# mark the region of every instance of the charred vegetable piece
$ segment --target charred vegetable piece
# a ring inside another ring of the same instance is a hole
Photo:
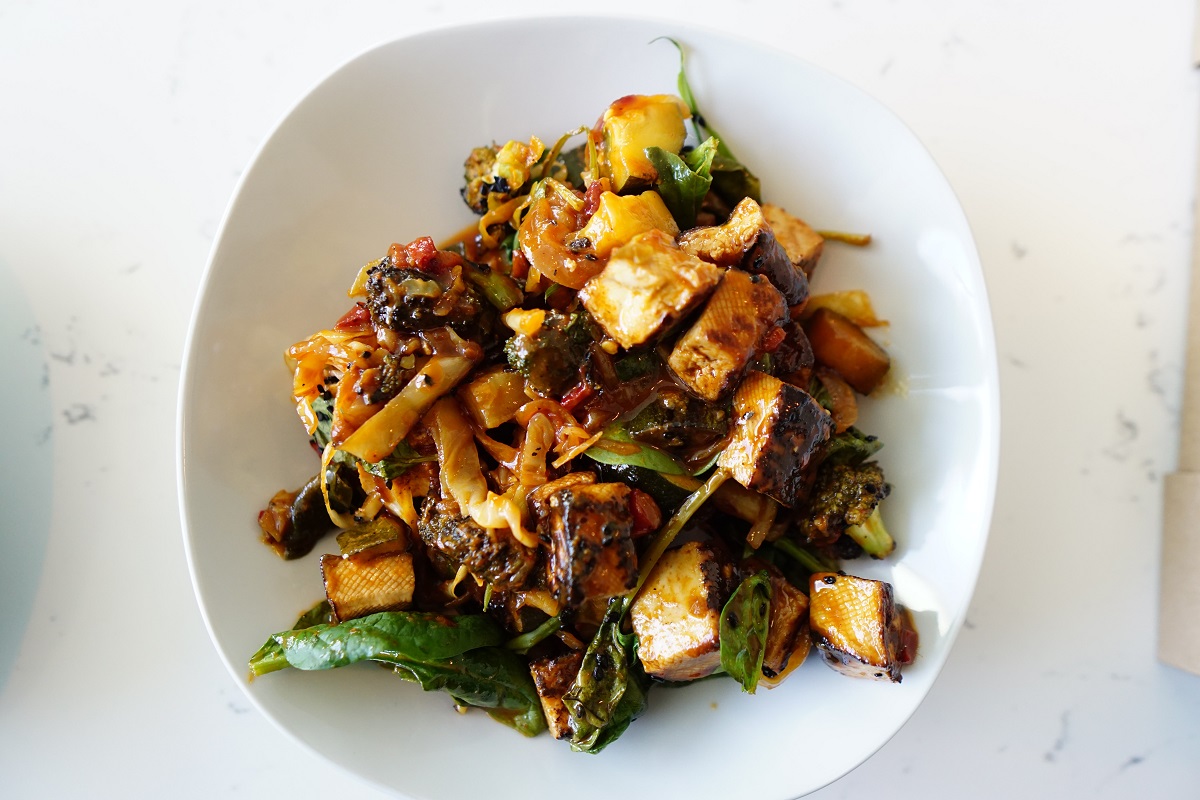
[[[583,304],[607,334],[624,348],[631,348],[649,341],[702,302],[716,286],[721,276],[721,270],[679,249],[669,235],[661,231],[652,231],[639,235],[628,243],[614,250],[604,271],[587,282],[580,293]]]
[[[892,586],[885,582],[831,573],[817,573],[810,577],[810,627],[817,647],[826,663],[846,675],[901,682],[901,663],[899,659],[900,637]]]
[[[419,535],[426,545],[446,555],[453,564],[463,566],[476,577],[500,591],[516,589],[524,585],[537,560],[537,550],[522,545],[507,528],[488,529],[483,527],[465,515],[450,512],[444,505],[430,498],[425,502],[418,526]]]
[[[542,325],[531,334],[517,333],[506,342],[504,350],[509,366],[527,379],[531,389],[541,396],[558,398],[565,391],[578,382],[579,368],[585,358],[590,341],[590,324],[583,314],[566,315],[556,312],[547,312]]]
[[[616,100],[605,111],[601,121],[606,159],[614,190],[618,192],[651,186],[657,180],[657,173],[644,151],[649,147],[658,147],[676,154],[682,148],[686,135],[684,121],[691,113],[679,98],[671,95],[629,95]]]
[[[713,443],[725,436],[729,428],[729,414],[720,406],[695,400],[681,391],[668,389],[660,392],[658,397],[649,404],[624,426],[631,438],[659,447],[675,448],[684,447],[702,447]]]
[[[718,460],[718,465],[729,470],[739,484],[767,495],[791,509],[804,498],[813,479],[818,458],[833,429],[830,414],[807,392],[763,373],[752,370],[735,394],[733,407],[736,426],[732,439]]]
[[[404,552],[394,552],[376,556],[360,555],[354,556],[324,555],[321,564],[327,598],[335,616],[340,622],[378,612],[404,610],[411,604],[415,585],[415,575],[412,555]]]
[[[576,240],[586,240],[586,245],[581,242],[578,246],[582,248],[589,245],[598,259],[608,258],[614,248],[627,243],[640,234],[652,230],[661,230],[672,236],[678,236],[679,229],[660,195],[653,191],[647,191],[639,195],[620,196],[612,192],[602,192],[596,210],[579,232]]]
[[[845,431],[832,437],[827,448],[826,455],[823,464],[848,464],[853,465],[862,464],[881,449],[883,445],[876,436],[866,434],[859,429],[852,426]]]
[[[671,352],[668,363],[675,376],[699,397],[712,403],[733,388],[756,353],[765,334],[787,321],[788,312],[781,293],[765,278],[737,270],[728,270],[699,317],[679,339]]]
[[[541,538],[549,544],[548,574],[550,585],[558,600],[569,607],[576,608],[586,600],[601,600],[622,594],[635,587],[637,578],[637,558],[632,539],[633,520],[630,505],[630,487],[619,483],[581,484],[560,489],[544,498],[544,513],[540,515],[538,530]]]
[[[675,681],[689,681],[711,674],[721,666],[720,639],[721,611],[731,592],[732,568],[720,560],[711,545],[699,542],[689,542],[678,548],[664,553],[630,606],[629,616],[639,642],[638,655],[646,672],[653,677]]]
[[[824,463],[818,470],[809,503],[798,522],[797,526],[807,543],[819,547],[830,545],[846,532],[848,526],[865,526],[878,505],[890,492],[890,485],[886,483],[882,469],[876,461],[857,465]]]
[[[812,377],[815,360],[811,345],[799,322],[792,321],[782,326],[783,336],[775,350],[770,353],[772,369],[768,371],[787,382],[802,388],[808,387]]]
[[[401,333],[419,331],[435,327],[452,326],[465,336],[477,331],[485,315],[485,308],[477,292],[464,281],[462,259],[454,254],[433,251],[433,256],[423,251],[419,268],[410,258],[394,249],[367,273],[367,306],[376,327]]]
[[[769,627],[766,642],[762,667],[763,675],[768,678],[778,678],[804,661],[811,646],[808,617],[809,613],[809,599],[802,591],[791,584],[776,570],[771,570],[770,579],[772,589]]]
[[[722,267],[738,267],[748,272],[765,276],[782,294],[789,307],[803,306],[809,295],[807,276],[793,265],[787,254],[778,242],[759,205],[752,198],[745,198],[736,205],[724,225],[694,228],[679,236],[679,246],[684,250],[706,261]]]
[[[337,536],[338,545],[342,555],[347,557],[352,556],[367,557],[402,551],[408,549],[408,530],[405,524],[389,516],[381,514],[373,520],[362,523],[353,528],[341,531]]]
[[[308,554],[322,537],[335,528],[327,512],[321,490],[319,475],[311,479],[297,492],[280,491],[273,496],[266,507],[259,515],[259,524],[263,534],[263,540],[272,547],[285,559],[296,559]]]
[[[550,734],[556,739],[565,739],[571,736],[569,713],[562,699],[574,682],[581,666],[585,654],[580,650],[563,655],[536,660],[530,664],[530,669]]]
[[[596,473],[601,480],[622,483],[650,495],[663,514],[672,514],[701,482],[689,476],[667,475],[648,468],[629,464],[609,464],[597,462],[594,466]]]
[[[464,175],[465,185],[461,191],[464,201],[478,215],[497,207],[515,196],[530,177],[530,169],[543,154],[544,146],[535,136],[528,145],[518,141],[509,141],[502,148],[495,145],[473,149],[464,163]]]
[[[887,353],[857,325],[842,315],[828,308],[820,308],[804,323],[817,362],[835,370],[860,394],[870,394],[882,382],[890,367],[890,359]]]
[[[512,420],[519,408],[530,400],[524,391],[525,379],[516,372],[495,368],[482,373],[472,381],[458,389],[457,396],[474,423],[487,431]]]
[[[770,204],[763,204],[762,211],[776,238],[782,246],[795,267],[810,277],[822,254],[824,241],[823,237],[803,221],[789,213],[781,207]]]

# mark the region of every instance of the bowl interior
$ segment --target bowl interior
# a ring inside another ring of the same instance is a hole
[[[877,101],[819,69],[758,46],[675,23],[574,18],[485,24],[424,34],[377,47],[345,65],[302,100],[268,140],[241,182],[213,251],[189,339],[180,406],[180,488],[186,544],[197,595],[216,647],[251,699],[279,726],[316,751],[374,783],[417,797],[527,797],[568,790],[577,799],[608,797],[636,775],[639,796],[740,797],[750,781],[760,798],[792,797],[816,789],[860,764],[898,730],[928,691],[960,626],[977,576],[989,524],[997,463],[998,409],[994,346],[984,283],[967,223],[948,184],[915,136]],[[475,219],[458,197],[462,161],[472,146],[535,134],[550,143],[562,132],[594,121],[611,100],[626,94],[676,92],[677,51],[659,35],[673,36],[689,49],[688,73],[700,107],[736,153],[761,176],[765,196],[821,228],[871,232],[875,242],[865,250],[829,243],[814,289],[865,287],[889,325],[882,335],[901,377],[894,392],[864,403],[861,427],[883,438],[880,458],[895,489],[884,507],[900,548],[888,563],[850,563],[847,571],[893,581],[899,600],[915,611],[922,639],[920,656],[898,687],[843,678],[812,658],[780,688],[746,697],[730,680],[652,691],[648,713],[598,758],[581,755],[546,737],[529,741],[477,713],[455,715],[450,702],[367,665],[322,674],[287,671],[245,684],[245,662],[271,632],[284,628],[322,595],[316,554],[284,563],[258,541],[255,514],[278,488],[297,488],[317,467],[294,412],[282,353],[288,345],[335,321],[349,306],[345,292],[360,265],[422,234],[441,240]],[[697,770],[690,758],[699,747],[755,749],[754,767],[719,755]],[[828,720],[854,720],[853,731],[831,732]]]

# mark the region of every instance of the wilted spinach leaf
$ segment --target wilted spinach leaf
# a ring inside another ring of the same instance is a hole
[[[680,156],[658,147],[646,148],[645,153],[657,172],[657,190],[680,228],[686,229],[694,226],[705,197],[713,181],[710,170],[717,152],[718,144],[716,138],[711,137],[698,147]]]
[[[771,590],[769,574],[764,570],[745,578],[723,608],[720,621],[720,651],[722,668],[740,683],[744,691],[753,694],[762,671],[762,666],[768,630]]]
[[[577,677],[563,699],[571,720],[571,748],[580,752],[597,753],[621,735],[632,720],[641,714],[645,707],[645,691],[649,684],[636,656],[636,636],[621,634],[620,625],[629,601],[625,596],[611,600],[600,626],[587,649]]]
[[[621,424],[617,423],[608,427],[598,441],[585,451],[585,455],[597,462],[613,465],[631,465],[647,468],[661,473],[673,475],[684,475],[688,473],[679,462],[663,450],[633,440]]]

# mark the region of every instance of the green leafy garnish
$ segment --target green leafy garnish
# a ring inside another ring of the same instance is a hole
[[[686,475],[687,471],[678,461],[663,450],[633,440],[623,426],[618,423],[606,428],[602,437],[585,452],[588,457],[597,462],[613,465],[622,465],[626,464],[650,469],[660,473],[675,475]]]
[[[873,435],[867,434],[852,426],[845,431],[832,437],[827,446],[825,463],[848,465],[860,465],[869,459],[882,448],[883,444]]]
[[[704,143],[680,156],[658,147],[647,148],[645,153],[655,168],[658,176],[656,188],[680,228],[686,229],[694,226],[705,197],[713,181],[710,171],[717,152],[718,141],[710,136]]]
[[[755,693],[758,681],[761,674],[768,629],[771,595],[770,575],[764,570],[750,576],[743,580],[723,608],[720,621],[720,646],[721,664],[724,671],[740,683],[744,691],[751,694]]]

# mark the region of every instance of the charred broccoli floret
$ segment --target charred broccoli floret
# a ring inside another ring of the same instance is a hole
[[[518,195],[521,189],[530,180],[530,170],[543,154],[544,146],[535,138],[528,144],[517,141],[509,141],[503,146],[492,145],[473,149],[464,163],[464,176],[465,184],[461,191],[464,201],[474,212],[481,215]]]
[[[584,363],[592,338],[586,314],[578,313],[568,315],[556,312],[548,312],[540,328],[532,335],[517,333],[506,342],[504,350],[509,365],[527,378],[530,388],[544,397],[559,397],[578,380],[580,366]]]
[[[815,546],[831,546],[844,533],[858,543],[868,555],[879,559],[891,552],[894,544],[884,525],[876,507],[891,492],[879,463],[872,462],[856,465],[825,462],[818,471],[807,511],[799,519],[798,528],[805,540]]]

